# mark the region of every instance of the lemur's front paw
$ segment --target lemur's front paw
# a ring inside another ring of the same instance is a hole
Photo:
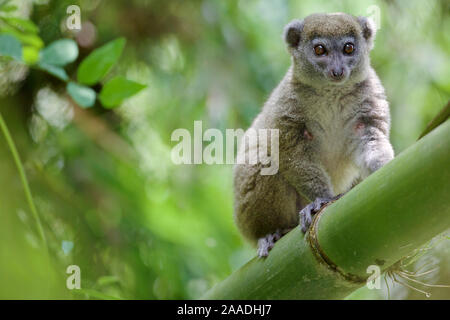
[[[312,219],[313,215],[320,211],[321,207],[322,208],[330,202],[339,199],[344,194],[341,194],[334,197],[328,198],[317,198],[312,202],[306,206],[301,210],[299,214],[300,216],[300,225],[302,232],[306,233],[306,232],[309,228],[312,222]]]
[[[269,234],[264,237],[259,239],[258,242],[258,247],[257,254],[258,252],[258,257],[267,257],[269,253],[269,252],[273,247],[276,241],[278,240],[284,235],[292,229],[285,229],[283,230],[277,230],[275,233]]]
[[[394,155],[393,151],[391,146],[387,147],[387,148],[380,150],[382,152],[371,154],[371,156],[366,159],[366,161],[365,165],[370,174],[376,171],[393,159]]]

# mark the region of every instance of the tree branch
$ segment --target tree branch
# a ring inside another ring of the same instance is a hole
[[[266,259],[255,258],[213,288],[201,298],[206,299],[342,299],[364,284],[369,274],[365,272],[370,265],[378,265],[383,271],[437,235],[447,230],[450,226],[450,199],[447,194],[450,189],[450,120],[447,120],[399,155],[385,166],[370,176],[340,199],[323,210],[318,214],[310,231],[304,236],[298,227],[279,240]]]

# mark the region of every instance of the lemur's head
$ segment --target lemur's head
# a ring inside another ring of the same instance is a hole
[[[294,70],[294,76],[303,83],[315,86],[339,85],[351,82],[358,82],[364,79],[369,66],[369,52],[372,48],[376,29],[369,18],[354,16],[342,13],[333,13],[331,14],[314,14],[307,17],[303,20],[294,20],[285,27],[284,35],[289,51],[293,58]]]

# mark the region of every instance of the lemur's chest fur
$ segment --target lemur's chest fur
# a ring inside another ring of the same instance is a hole
[[[310,120],[310,124],[307,129],[313,138],[313,142],[318,150],[321,163],[330,178],[335,194],[346,192],[350,188],[353,182],[359,175],[359,171],[354,162],[350,145],[350,140],[357,134],[354,129],[357,120],[355,116],[355,112],[357,101],[354,96],[350,99],[338,92],[329,91],[323,94],[316,101],[315,108],[309,112],[308,117]]]

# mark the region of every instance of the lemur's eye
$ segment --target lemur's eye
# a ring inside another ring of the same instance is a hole
[[[351,43],[346,43],[344,46],[344,53],[348,54],[352,54],[354,50],[354,45]]]
[[[322,45],[317,45],[314,47],[314,51],[317,56],[321,56],[326,54],[327,52],[324,46]]]

